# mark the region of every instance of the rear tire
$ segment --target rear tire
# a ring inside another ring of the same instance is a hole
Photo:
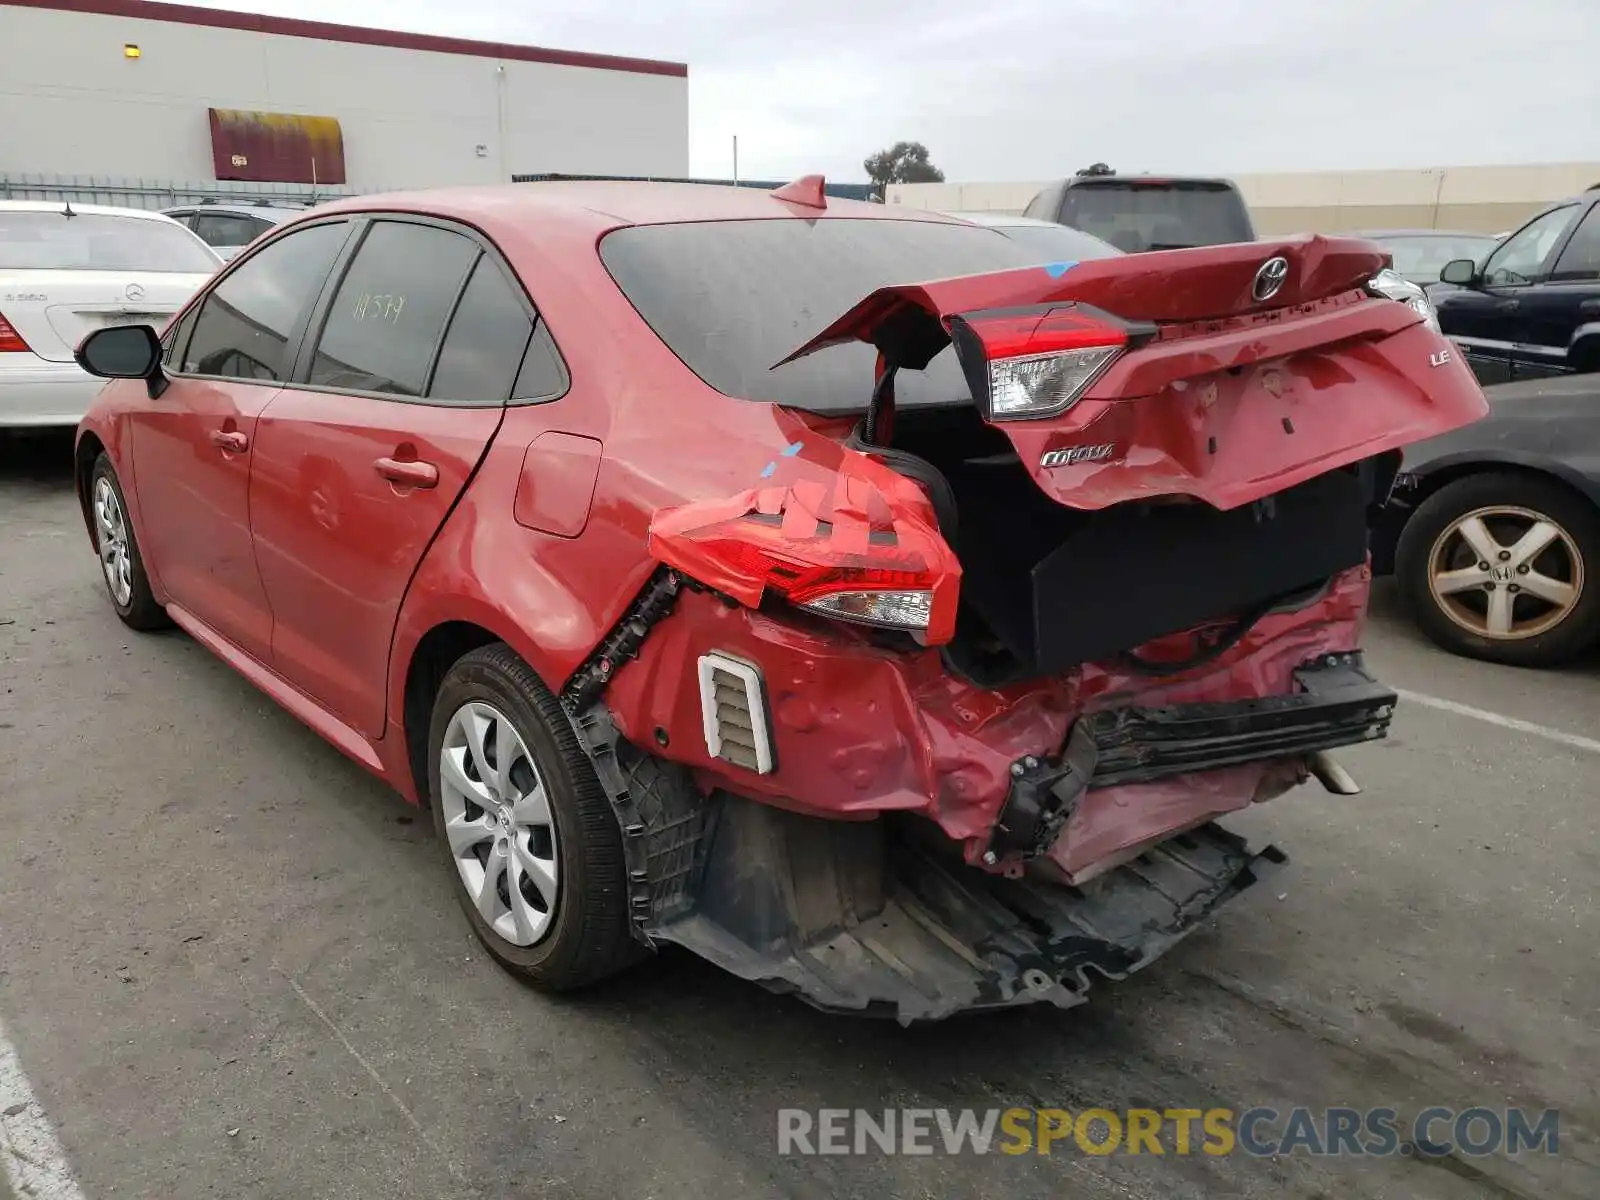
[[[1444,486],[1417,508],[1401,534],[1396,555],[1396,578],[1401,595],[1423,633],[1438,646],[1456,654],[1513,666],[1548,667],[1574,659],[1600,640],[1600,510],[1554,480],[1519,473],[1493,472],[1469,476]],[[1537,528],[1544,547],[1529,558],[1518,542]]]
[[[102,451],[91,469],[88,492],[93,543],[102,567],[102,578],[115,611],[124,624],[137,631],[150,632],[170,628],[172,623],[164,608],[153,595],[128,513],[126,501],[110,458]]]
[[[450,870],[458,900],[481,944],[503,966],[544,990],[561,991],[592,984],[616,974],[648,953],[632,936],[622,836],[616,817],[562,706],[529,666],[502,642],[469,653],[448,670],[434,703],[428,747],[428,790],[439,845]]]

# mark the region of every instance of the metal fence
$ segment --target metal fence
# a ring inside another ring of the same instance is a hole
[[[298,205],[358,194],[370,190],[347,186],[318,186],[276,183],[226,182],[187,182],[105,177],[98,176],[0,173],[0,199],[55,200],[156,210],[205,202],[222,203],[289,203]]]
[[[513,174],[512,179],[514,183],[557,181],[612,181],[635,182],[692,183],[718,186],[739,186],[755,189],[774,190],[785,185],[786,181],[742,180],[709,178],[542,173],[538,174]],[[872,184],[824,182],[824,193],[830,197],[864,201],[876,198],[881,190]]]

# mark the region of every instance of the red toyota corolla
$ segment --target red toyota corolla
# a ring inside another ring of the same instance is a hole
[[[920,1018],[1024,1002],[1080,1003],[1093,970],[1117,978],[1148,963],[1283,855],[1252,851],[1212,820],[1316,777],[1333,793],[1356,790],[1328,750],[1384,736],[1396,697],[1363,669],[1367,515],[1395,477],[1401,446],[1477,419],[1485,405],[1473,377],[1368,243],[1309,237],[1050,265],[999,231],[940,216],[828,199],[814,177],[775,192],[664,184],[565,183],[357,198],[318,208],[260,240],[212,280],[166,329],[110,328],[82,343],[79,363],[112,382],[79,429],[79,495],[117,615],[138,630],[175,622],[353,759],[430,809],[467,918],[495,958],[550,989],[600,980],[663,941],[825,1008]]]

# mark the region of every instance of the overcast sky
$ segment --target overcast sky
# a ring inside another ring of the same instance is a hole
[[[1600,160],[1600,0],[1154,0],[807,0],[761,4],[738,0],[228,0],[221,7],[390,28],[676,60],[690,64],[691,173],[723,176],[731,170],[731,137],[738,134],[742,176],[786,178],[817,169],[838,180],[862,179],[861,159],[897,139],[921,140],[951,181],[1030,180],[1059,176],[1099,159],[1129,171],[1238,172]]]

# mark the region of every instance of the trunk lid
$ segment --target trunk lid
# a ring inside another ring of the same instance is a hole
[[[1184,495],[1224,510],[1251,503],[1331,470],[1470,423],[1487,412],[1481,388],[1447,342],[1407,305],[1364,292],[1363,285],[1389,261],[1380,249],[1362,240],[1312,236],[1070,263],[878,289],[783,361],[851,340],[866,341],[900,369],[920,369],[952,342],[951,328],[983,314],[1079,313],[1124,327],[1126,345],[1061,412],[1024,419],[985,418],[1004,434],[1037,486],[1062,506],[1089,511],[1132,500]],[[972,345],[957,342],[970,378]]]
[[[0,311],[35,354],[48,361],[71,362],[77,345],[90,333],[109,326],[128,324],[151,324],[159,330],[210,277],[203,274],[49,270],[32,271],[0,270]]]

